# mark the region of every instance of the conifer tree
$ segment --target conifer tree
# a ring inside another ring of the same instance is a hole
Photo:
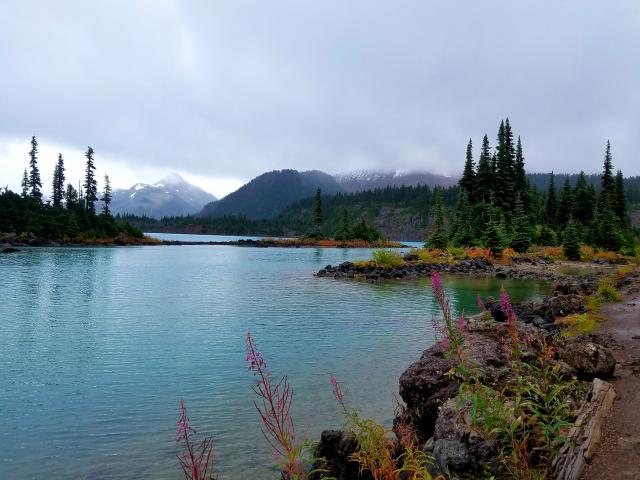
[[[106,216],[111,216],[110,206],[112,198],[112,191],[110,181],[108,175],[105,174],[104,179],[105,183],[103,195],[101,199],[103,203],[103,208],[102,213]]]
[[[520,194],[522,202],[525,208],[527,208],[529,203],[528,200],[528,183],[525,168],[525,160],[521,140],[519,136],[518,137],[515,156],[514,175],[514,184],[516,193]]]
[[[37,163],[37,155],[38,151],[37,149],[38,143],[35,136],[32,136],[31,143],[32,147],[29,153],[30,159],[29,185],[30,191],[30,196],[37,200],[40,203],[42,199],[42,195],[41,191],[42,185],[39,170]]]
[[[61,207],[64,195],[64,185],[65,179],[63,158],[61,153],[59,153],[58,160],[54,169],[53,180],[52,185],[53,207]]]
[[[583,226],[590,225],[593,219],[593,214],[595,207],[595,194],[594,190],[588,187],[584,171],[581,171],[578,177],[575,189],[574,188],[572,215],[573,219],[578,222]]]
[[[613,175],[613,170],[611,150],[609,139],[607,142],[603,167],[603,171],[601,179],[601,195],[608,196],[610,201],[615,193],[615,183]]]
[[[565,178],[565,181],[562,188],[560,192],[560,200],[558,214],[558,219],[560,228],[565,228],[572,214],[574,201],[573,194],[568,174]]]
[[[347,208],[342,208],[342,214],[341,223],[336,233],[336,239],[342,241],[350,239],[351,235],[351,229],[349,215]]]
[[[554,231],[547,226],[548,225],[543,224],[540,229],[537,240],[537,244],[541,246],[555,246],[557,243],[557,237]]]
[[[67,210],[72,210],[78,206],[78,202],[79,198],[78,196],[78,192],[70,182],[67,186],[65,193],[65,201]]]
[[[464,167],[463,174],[459,182],[461,189],[465,191],[471,199],[475,193],[476,178],[475,177],[475,167],[473,159],[472,145],[472,141],[470,138],[466,150],[466,158]]]
[[[466,191],[462,191],[459,196],[459,200],[456,210],[455,216],[451,230],[451,241],[454,246],[463,247],[470,246],[473,244],[475,235],[474,234],[473,221],[471,207],[468,200],[468,195]]]
[[[580,260],[580,246],[578,228],[577,230],[576,222],[570,217],[564,230],[563,235],[563,245],[562,243],[564,254],[568,260]]]
[[[95,214],[95,203],[97,199],[97,182],[94,174],[95,170],[94,157],[94,151],[92,147],[88,147],[85,157],[87,158],[85,173],[84,196],[85,207],[88,212]]]
[[[321,233],[320,231],[323,220],[322,196],[320,186],[316,191],[315,199],[314,214],[314,220],[315,230],[314,235],[316,239],[321,239]]]
[[[532,236],[532,232],[530,219],[526,213],[523,203],[519,194],[516,197],[513,221],[513,232],[510,245],[514,250],[520,253],[523,253],[527,251],[531,245]]]
[[[553,172],[551,172],[549,186],[546,194],[545,205],[546,222],[551,228],[556,229],[558,222],[558,206],[555,187],[555,177]]]
[[[26,167],[23,174],[22,182],[21,183],[22,191],[21,193],[23,198],[27,197],[29,193],[29,181],[27,172]]]
[[[428,247],[433,248],[445,249],[448,245],[448,240],[445,229],[444,222],[444,203],[442,191],[440,188],[436,193],[435,210],[435,218],[432,232],[428,239],[427,244]]]
[[[614,210],[622,226],[625,227],[627,226],[629,222],[627,210],[627,203],[625,189],[624,179],[622,171],[618,169],[615,179],[615,186],[614,199],[613,204]]]
[[[619,228],[619,221],[611,205],[610,197],[602,191],[592,226],[592,240],[595,245],[604,249],[612,251],[617,251],[622,247],[624,240]]]
[[[484,134],[481,151],[479,158],[476,177],[476,194],[474,198],[469,200],[489,203],[493,189],[493,172],[491,164],[491,156],[489,140],[486,134]]]
[[[483,242],[484,246],[490,249],[493,254],[497,256],[501,254],[504,249],[507,245],[507,241],[504,220],[498,213],[498,209],[493,208],[492,211],[489,222],[487,223],[483,238]]]

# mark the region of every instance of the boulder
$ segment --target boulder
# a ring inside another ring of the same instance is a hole
[[[309,476],[310,480],[318,480],[329,477],[338,480],[351,480],[358,479],[369,480],[373,477],[367,472],[359,473],[359,464],[349,458],[357,449],[357,442],[355,436],[351,433],[338,430],[327,430],[322,432],[321,437],[316,449],[315,456],[316,460],[313,466],[312,470],[318,470],[313,474]]]
[[[20,252],[20,250],[16,248],[9,246],[7,247],[5,247],[0,250],[0,253],[8,254],[9,253],[15,253]]]
[[[557,318],[566,316],[575,313],[584,313],[586,310],[586,306],[584,300],[580,295],[574,294],[568,294],[564,295],[557,295],[546,299],[544,303],[546,317],[547,321],[552,322]]]
[[[472,404],[457,397],[447,401],[441,408],[435,427],[433,438],[427,445],[432,443],[432,447],[428,450],[432,454],[434,470],[430,473],[437,475],[442,475],[446,478],[479,478],[487,465],[497,461],[498,450],[494,442],[487,440],[472,427],[471,416]]]
[[[571,339],[559,350],[558,355],[560,360],[571,367],[575,371],[575,375],[581,380],[586,381],[590,381],[596,378],[607,379],[612,377],[615,369],[616,361],[610,349],[596,342],[588,335],[581,335]]]

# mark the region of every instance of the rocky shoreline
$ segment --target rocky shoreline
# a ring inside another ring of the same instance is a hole
[[[166,240],[160,241],[162,245],[178,246],[195,245],[226,246],[251,247],[262,248],[409,248],[408,246],[394,242],[389,242],[385,244],[370,244],[359,242],[341,242],[326,240],[317,241],[301,239],[276,239],[266,238],[264,239],[243,239],[227,241],[196,241]]]
[[[557,274],[546,272],[537,277],[557,281],[552,293],[539,304],[527,303],[514,305],[520,331],[528,338],[528,360],[533,362],[542,357],[547,345],[554,343],[556,350],[551,361],[563,379],[575,378],[583,392],[578,403],[574,405],[575,421],[565,434],[569,440],[553,458],[553,471],[550,478],[579,480],[597,447],[603,426],[603,419],[611,408],[616,394],[611,384],[605,381],[613,377],[617,361],[613,354],[617,342],[609,335],[582,334],[568,338],[558,335],[560,327],[555,321],[570,314],[587,312],[586,296],[594,293],[597,274],[582,275],[579,282],[568,282]],[[455,367],[455,360],[446,354],[441,346],[435,345],[424,351],[421,357],[407,368],[399,380],[399,393],[405,405],[394,418],[394,431],[398,434],[408,427],[415,434],[421,449],[432,458],[430,473],[435,479],[439,474],[448,479],[479,478],[499,467],[500,452],[497,445],[474,428],[471,419],[471,404],[460,397],[461,383],[451,373]],[[511,358],[504,343],[509,334],[505,316],[499,302],[489,298],[483,300],[486,311],[467,320],[465,337],[483,384],[498,390],[507,385]],[[357,475],[357,465],[349,456],[358,449],[351,433],[329,430],[322,433],[317,451],[324,459],[318,466],[337,480],[372,477]],[[497,268],[477,260],[455,265],[430,265],[404,270],[426,274],[437,271],[455,273],[514,274],[517,270]],[[351,263],[325,269],[318,276],[344,277],[374,275],[374,279],[385,278],[376,270],[361,271]],[[640,290],[640,275],[636,271],[617,282],[616,287],[625,295]],[[392,276],[388,278],[403,278],[408,275]]]
[[[371,283],[388,280],[413,279],[432,276],[436,272],[446,274],[458,274],[482,276],[491,276],[499,278],[525,279],[540,280],[569,285],[573,288],[582,291],[586,291],[596,283],[598,278],[609,271],[614,264],[592,263],[585,263],[581,264],[573,262],[569,265],[582,267],[590,271],[579,274],[572,274],[564,273],[558,268],[565,264],[543,259],[531,260],[525,263],[514,263],[510,265],[493,264],[483,257],[452,262],[445,262],[437,263],[414,261],[407,261],[402,265],[394,267],[381,266],[370,263],[362,263],[344,262],[336,266],[328,265],[314,274],[315,276],[339,279],[350,279],[363,280]]]

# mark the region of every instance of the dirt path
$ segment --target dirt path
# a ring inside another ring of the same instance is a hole
[[[605,421],[602,442],[592,462],[581,477],[586,480],[592,478],[608,480],[640,479],[640,294],[636,293],[620,303],[603,306],[602,313],[606,320],[595,333],[611,335],[617,344],[612,347],[617,361],[615,376],[611,382],[619,396]]]

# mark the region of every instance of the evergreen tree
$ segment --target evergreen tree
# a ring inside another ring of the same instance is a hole
[[[28,196],[29,192],[29,181],[27,171],[25,168],[23,175],[23,178],[21,183],[22,191],[22,197],[25,198]]]
[[[42,185],[39,170],[37,163],[37,155],[38,151],[37,149],[38,143],[35,136],[32,136],[31,143],[32,147],[29,153],[30,159],[29,185],[30,191],[30,195],[40,203],[42,199],[42,195],[41,191]]]
[[[543,224],[540,229],[537,239],[537,244],[541,246],[555,246],[557,243],[557,237],[554,231],[547,226],[548,225]]]
[[[520,253],[526,252],[529,248],[531,244],[532,236],[531,224],[530,219],[527,215],[522,201],[520,195],[516,195],[515,210],[513,220],[513,232],[510,245],[514,250]]]
[[[578,229],[577,228],[576,223],[570,216],[563,234],[563,245],[562,243],[564,254],[568,260],[580,260],[580,246]]]
[[[555,187],[555,177],[553,172],[551,172],[550,181],[548,189],[546,195],[545,205],[546,223],[548,225],[553,229],[557,228],[558,220],[558,206]]]
[[[463,174],[459,182],[461,189],[467,193],[470,198],[474,197],[476,181],[475,174],[475,167],[473,159],[472,145],[472,141],[470,138],[466,150],[466,158],[464,167]]]
[[[342,241],[350,239],[352,234],[351,229],[349,215],[347,208],[342,208],[342,214],[341,223],[336,233],[336,239]]]
[[[466,191],[461,191],[459,198],[459,202],[457,206],[454,221],[451,230],[451,241],[454,246],[463,247],[474,245],[474,238],[473,217],[471,207],[468,200],[468,196]]]
[[[108,175],[105,174],[104,178],[105,184],[103,195],[101,199],[103,203],[103,211],[102,213],[106,216],[110,216],[111,212],[109,207],[112,199],[112,191],[110,181]]]
[[[525,169],[525,162],[523,150],[520,137],[518,137],[515,156],[514,175],[514,185],[516,193],[520,194],[523,205],[525,209],[529,206],[529,199],[528,197],[529,187]]]
[[[605,192],[601,192],[601,194],[593,221],[591,237],[595,246],[612,251],[618,251],[624,243],[624,239],[619,228],[619,221],[611,205],[611,201],[609,197]]]
[[[612,158],[610,144],[609,139],[606,146],[605,157],[603,168],[603,173],[601,179],[601,195],[608,196],[610,201],[612,199],[615,193],[615,183],[613,175],[613,171]]]
[[[483,237],[483,245],[491,250],[492,253],[497,256],[500,255],[507,245],[507,239],[504,222],[502,218],[498,219],[500,216],[497,209],[493,208],[490,219],[486,226],[486,227]]]
[[[78,192],[70,182],[67,186],[65,194],[65,201],[67,210],[71,210],[75,209],[78,205],[79,195],[78,197]]]
[[[515,174],[514,167],[515,151],[513,143],[513,135],[508,118],[505,121],[501,122],[498,134],[498,144],[496,148],[495,199],[496,205],[506,211],[512,208],[514,201],[514,180]]]
[[[84,156],[87,158],[85,173],[84,194],[84,199],[86,210],[95,215],[95,203],[97,199],[97,182],[95,178],[94,150],[90,146]]]
[[[572,217],[583,226],[590,225],[593,219],[593,215],[595,207],[595,191],[587,185],[585,174],[582,170],[578,177],[575,189],[574,188],[573,200]]]
[[[444,222],[444,204],[442,190],[440,189],[436,192],[435,211],[435,218],[432,232],[428,239],[427,243],[428,247],[433,248],[445,249],[448,245],[448,240],[445,229]]]
[[[565,178],[565,181],[560,193],[560,199],[558,215],[558,219],[560,227],[562,228],[566,227],[567,224],[572,215],[574,201],[573,194],[568,174]]]
[[[482,146],[477,169],[476,180],[476,195],[470,200],[480,202],[489,202],[493,189],[493,172],[489,140],[486,133],[483,138]]]
[[[314,214],[314,220],[315,230],[314,235],[316,239],[321,239],[321,231],[320,231],[323,219],[322,196],[320,187],[318,187],[316,191],[315,199]]]
[[[627,210],[627,203],[625,191],[625,186],[623,174],[621,170],[618,170],[615,179],[615,188],[613,206],[615,212],[622,226],[626,227],[629,222]]]
[[[52,187],[53,201],[53,207],[61,207],[64,195],[64,183],[65,179],[63,158],[61,153],[59,153],[58,160],[54,170]]]

